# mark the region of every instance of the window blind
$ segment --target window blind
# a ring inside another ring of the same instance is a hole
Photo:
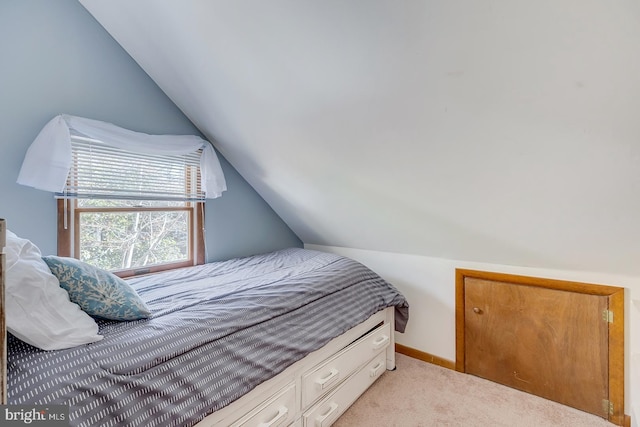
[[[189,201],[200,201],[206,199],[201,187],[200,160],[202,149],[186,154],[144,154],[110,146],[98,140],[76,136],[71,136],[72,163],[64,191],[56,193],[56,198],[78,198]]]

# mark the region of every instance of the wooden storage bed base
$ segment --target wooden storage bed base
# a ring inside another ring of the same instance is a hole
[[[277,376],[263,383],[238,400],[205,418],[195,427],[232,426],[320,426],[324,427],[330,425],[386,370],[395,370],[394,307],[388,307],[330,342],[322,348],[308,355],[288,368]],[[327,384],[322,391],[322,384]],[[328,381],[334,377],[336,381]]]

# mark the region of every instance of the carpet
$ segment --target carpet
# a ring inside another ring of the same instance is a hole
[[[611,427],[615,426],[604,419],[555,402],[470,375],[461,373],[396,353],[397,370],[385,372],[335,423],[334,427],[422,427],[443,426],[540,427]]]

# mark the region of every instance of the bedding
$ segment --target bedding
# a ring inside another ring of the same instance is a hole
[[[19,237],[6,229],[6,267],[6,286],[5,291],[6,303],[6,325],[9,332],[30,344],[44,350],[54,350],[68,348],[101,340],[102,336],[98,334],[98,326],[94,320],[69,299],[67,292],[59,286],[59,282],[42,259],[40,250],[31,241]]]
[[[88,315],[113,320],[136,320],[150,317],[150,311],[131,286],[125,281],[112,273],[98,268],[74,258],[53,256],[41,257],[59,281],[61,287],[68,292],[70,300],[79,305]]]
[[[101,341],[69,349],[50,352],[41,351],[13,337],[8,341],[8,398],[10,404],[70,404],[70,421],[73,426],[115,426],[128,425],[187,426],[195,424],[209,414],[229,404],[284,369],[384,308],[396,306],[396,330],[403,332],[408,318],[408,303],[396,289],[373,272],[355,261],[336,255],[294,248],[266,254],[219,262],[132,279],[128,281],[152,312],[150,319],[122,322],[98,319]]]

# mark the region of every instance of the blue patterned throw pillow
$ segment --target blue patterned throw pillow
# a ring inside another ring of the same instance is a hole
[[[51,271],[58,278],[61,287],[68,292],[70,300],[78,305],[89,315],[112,320],[134,320],[148,318],[151,314],[148,308],[136,292],[127,282],[111,273],[73,258],[50,256],[44,256],[43,259]]]

